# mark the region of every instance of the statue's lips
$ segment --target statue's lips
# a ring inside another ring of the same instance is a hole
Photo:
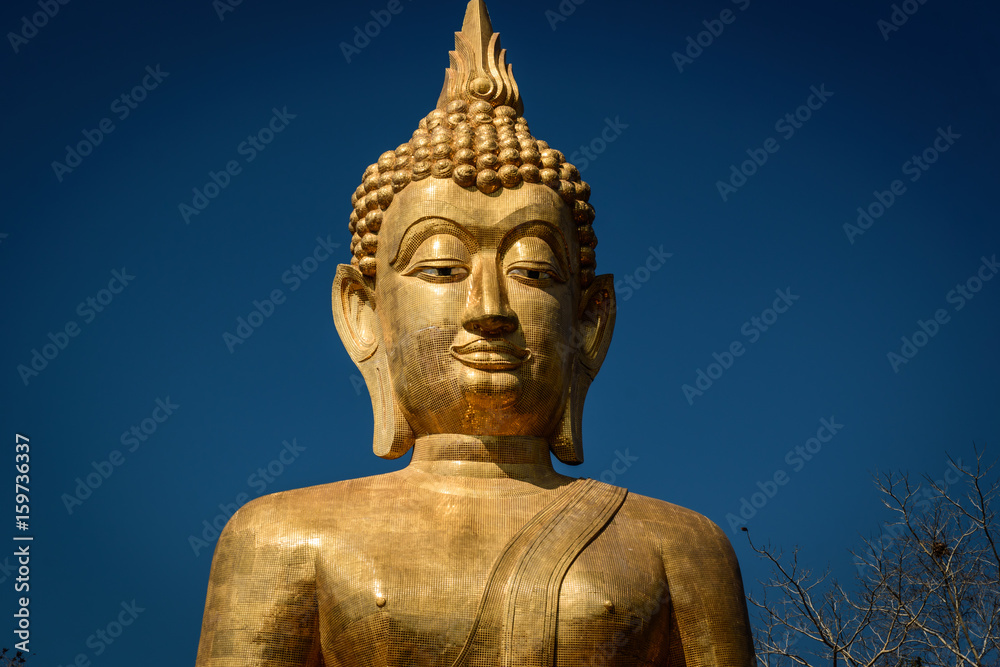
[[[503,339],[488,340],[484,339],[479,339],[467,344],[451,348],[451,355],[465,365],[482,370],[513,370],[522,365],[531,355],[530,350],[519,347]]]

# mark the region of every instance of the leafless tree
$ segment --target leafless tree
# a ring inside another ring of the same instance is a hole
[[[14,655],[9,655],[10,649],[4,647],[0,653],[0,667],[22,667],[26,662],[24,657],[22,651],[16,651]]]
[[[797,548],[788,558],[771,545],[759,547],[750,541],[751,548],[770,565],[771,573],[759,592],[747,596],[756,622],[755,646],[759,663],[765,667],[789,665],[847,667],[997,667],[1000,663],[1000,559],[998,543],[997,497],[1000,492],[1000,479],[990,476],[996,463],[984,465],[984,453],[976,449],[975,465],[969,469],[948,458],[958,480],[951,485],[925,477],[922,485],[899,473],[876,474],[873,481],[893,519],[884,525],[877,538],[867,538],[853,554],[858,571],[854,581],[845,586],[831,577],[829,569],[817,576],[800,562]]]

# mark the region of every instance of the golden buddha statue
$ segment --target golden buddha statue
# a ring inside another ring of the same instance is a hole
[[[754,659],[739,567],[728,540],[716,525],[695,512],[593,480],[568,478],[553,470],[551,454],[569,465],[583,461],[581,427],[584,398],[608,350],[615,318],[613,277],[595,274],[595,238],[589,187],[560,153],[530,135],[516,85],[482,0],[471,0],[436,109],[421,121],[409,142],[383,154],[367,171],[351,202],[352,262],[338,268],[332,290],[333,316],[339,336],[367,382],[374,410],[374,453],[392,459],[413,450],[410,465],[396,472],[268,495],[247,503],[231,518],[219,539],[213,561],[197,662],[198,667],[668,665],[672,667],[751,666]]]

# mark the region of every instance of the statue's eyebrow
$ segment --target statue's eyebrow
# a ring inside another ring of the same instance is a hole
[[[427,238],[439,234],[449,234],[456,237],[464,243],[471,253],[477,252],[479,244],[470,232],[456,221],[437,215],[427,215],[415,220],[408,226],[399,242],[395,255],[390,262],[391,267],[398,269],[407,265],[413,254]]]
[[[498,248],[498,255],[504,256],[510,248],[519,240],[525,238],[538,238],[547,244],[552,250],[561,270],[565,276],[573,275],[569,263],[569,253],[564,235],[558,225],[549,220],[533,218],[516,226],[505,235]]]
[[[548,204],[535,203],[524,206],[508,214],[502,221],[510,221],[516,224],[503,238],[498,245],[498,250],[505,252],[517,239],[533,235],[543,239],[551,246],[556,256],[560,261],[561,267],[568,275],[572,274],[570,259],[573,255],[570,251],[569,242],[560,224],[562,217],[569,212],[562,209]]]

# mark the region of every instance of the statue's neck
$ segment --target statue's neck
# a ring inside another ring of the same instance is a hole
[[[554,475],[548,443],[544,438],[515,436],[475,436],[455,434],[436,434],[416,437],[412,459],[408,468],[414,471],[453,477],[484,478],[503,478],[527,481],[546,479]]]

